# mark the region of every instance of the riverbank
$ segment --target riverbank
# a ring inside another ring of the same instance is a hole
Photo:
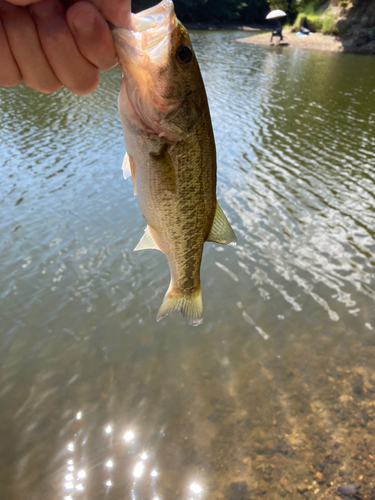
[[[354,38],[341,38],[336,36],[324,35],[321,33],[316,33],[303,37],[298,37],[295,33],[290,30],[283,30],[283,41],[280,43],[278,42],[279,38],[275,36],[272,44],[270,43],[271,31],[261,33],[248,37],[236,39],[239,42],[270,46],[278,46],[294,48],[298,48],[316,50],[321,50],[335,52],[346,52],[362,54],[375,54],[375,42],[360,46],[356,46]]]
[[[289,29],[283,31],[283,41],[278,44],[278,37],[274,37],[273,44],[270,43],[271,31],[268,26],[262,25],[246,25],[224,24],[194,23],[185,23],[187,30],[199,30],[220,31],[224,30],[233,31],[247,31],[252,33],[251,36],[237,39],[238,42],[269,46],[277,46],[293,48],[297,48],[335,52],[343,52],[372,55],[375,55],[375,39],[368,42],[359,46],[360,40],[357,33],[355,36],[343,37],[328,35],[324,35],[320,32],[304,37],[299,37]]]

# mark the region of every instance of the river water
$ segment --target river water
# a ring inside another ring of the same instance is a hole
[[[239,237],[237,248],[206,244],[202,267],[204,323],[193,329],[176,313],[157,323],[155,317],[169,283],[169,272],[165,256],[156,251],[132,252],[143,233],[144,225],[130,182],[123,179],[121,169],[124,147],[116,101],[122,75],[118,69],[102,75],[99,89],[86,97],[77,97],[63,90],[47,97],[24,87],[0,90],[0,228],[1,234],[0,301],[0,484],[2,500],[144,500],[205,499],[222,500],[332,498],[337,487],[354,481],[370,499],[375,475],[375,59],[362,56],[255,46],[235,42],[238,32],[197,32],[192,35],[207,89],[218,150],[218,200]]]

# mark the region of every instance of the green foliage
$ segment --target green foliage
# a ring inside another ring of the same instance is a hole
[[[322,30],[323,24],[323,20],[322,16],[321,16],[304,11],[305,12],[300,12],[297,17],[293,26],[293,31],[299,31],[301,24],[303,18],[306,17],[307,19],[307,25],[309,30],[313,32],[318,32]]]
[[[292,22],[296,17],[298,13],[299,6],[299,2],[295,0],[268,0],[269,5],[271,10],[281,9],[287,13],[287,19]]]
[[[302,20],[305,17],[307,17],[305,13],[302,12],[298,14],[297,17],[294,22],[292,28],[292,32],[298,32],[300,28]]]
[[[309,28],[312,32],[318,32],[322,31],[323,25],[323,18],[322,16],[314,15],[310,15],[307,19],[307,24]]]
[[[299,13],[293,26],[293,31],[298,31],[300,27],[303,18],[306,17],[308,29],[313,32],[322,32],[323,34],[327,34],[338,35],[339,31],[336,25],[334,17],[332,14],[318,13],[311,13],[311,11],[307,11]]]
[[[287,18],[289,22],[293,23],[294,21],[294,26],[296,26],[298,17],[300,17],[298,25],[298,30],[299,28],[302,17],[311,17],[314,24],[314,32],[315,27],[319,27],[319,31],[321,28],[320,23],[316,19],[317,15],[316,13],[322,6],[327,0],[268,0],[269,5],[271,10],[276,9],[280,9],[284,10],[287,14]]]
[[[269,10],[267,0],[174,0],[175,10],[179,19],[184,22],[230,23],[249,23],[264,22],[265,17]],[[134,0],[132,6],[132,10],[136,12],[157,4],[158,0]]]
[[[326,34],[338,34],[338,29],[335,24],[333,16],[319,11],[325,0],[174,0],[176,13],[179,19],[183,22],[199,22],[215,24],[230,24],[239,23],[243,24],[258,23],[266,24],[265,17],[270,10],[281,9],[287,13],[287,21],[291,24],[294,20],[293,30],[298,32],[303,17],[307,17],[307,23],[310,30],[316,32],[320,31]],[[159,0],[133,0],[133,11],[137,12],[156,4]],[[347,2],[346,0],[340,0],[339,4],[344,7]],[[369,0],[354,0],[358,2],[366,2]]]
[[[322,33],[325,34],[336,35],[338,34],[338,30],[336,26],[334,16],[332,15],[324,15],[323,18]]]
[[[342,0],[338,2],[338,6],[344,8],[344,9],[348,6],[348,2],[344,0]]]

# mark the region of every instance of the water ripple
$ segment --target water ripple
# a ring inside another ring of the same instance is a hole
[[[238,235],[239,246],[230,249],[207,243],[201,268],[205,313],[203,326],[193,331],[175,314],[156,324],[154,317],[169,283],[169,269],[161,252],[133,252],[145,227],[129,182],[123,180],[121,169],[124,147],[116,100],[121,78],[119,69],[102,75],[100,88],[88,96],[78,98],[63,90],[46,97],[22,86],[16,90],[0,89],[0,143],[1,159],[0,200],[1,260],[0,281],[1,439],[4,450],[0,463],[11,498],[69,499],[85,493],[89,499],[118,498],[230,498],[235,488],[248,486],[254,497],[261,497],[262,472],[279,455],[290,462],[294,482],[295,460],[308,445],[324,442],[320,435],[308,436],[305,414],[308,408],[317,433],[322,421],[332,432],[331,451],[339,441],[343,463],[352,455],[351,439],[331,402],[347,405],[353,398],[346,386],[350,364],[371,396],[375,382],[371,375],[373,336],[375,325],[375,112],[374,101],[375,61],[346,55],[264,48],[233,42],[236,32],[192,34],[209,97],[218,153],[218,199]],[[335,396],[326,398],[327,372],[340,388]],[[269,474],[285,473],[285,467],[277,467]],[[310,476],[310,461],[300,480]],[[309,456],[320,456],[321,450],[314,449]],[[366,404],[364,391],[359,404]]]

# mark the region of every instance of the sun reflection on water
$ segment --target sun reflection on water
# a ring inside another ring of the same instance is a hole
[[[127,431],[124,435],[123,437],[124,441],[128,443],[129,442],[133,441],[135,437],[135,435],[133,431]]]
[[[135,467],[133,473],[134,477],[138,478],[141,477],[142,474],[144,469],[144,464],[142,462],[138,462]]]
[[[190,489],[191,491],[196,494],[200,494],[203,490],[201,486],[198,484],[194,482],[192,484],[191,482]]]
[[[122,488],[118,479],[126,476],[128,469],[133,479],[130,494],[131,500],[139,500],[143,498],[145,488],[150,488],[149,496],[150,500],[163,500],[163,496],[157,491],[159,472],[153,459],[153,452],[144,448],[141,439],[137,439],[134,431],[130,429],[123,433],[117,432],[116,427],[113,423],[108,423],[102,427],[103,442],[108,454],[105,459],[103,449],[100,463],[87,464],[82,459],[86,455],[85,448],[90,443],[90,439],[86,434],[80,438],[83,428],[82,412],[78,412],[75,419],[80,421],[80,428],[75,427],[71,439],[65,447],[67,458],[65,465],[65,472],[62,477],[63,481],[62,485],[65,495],[62,496],[63,500],[76,500],[76,496],[85,491],[86,487],[85,481],[90,477],[90,481],[96,481],[101,474],[105,475],[100,480],[105,495],[110,495],[109,490],[113,489],[117,494],[116,488]],[[98,472],[97,467],[101,465],[102,472]],[[88,474],[91,469],[95,474]]]

